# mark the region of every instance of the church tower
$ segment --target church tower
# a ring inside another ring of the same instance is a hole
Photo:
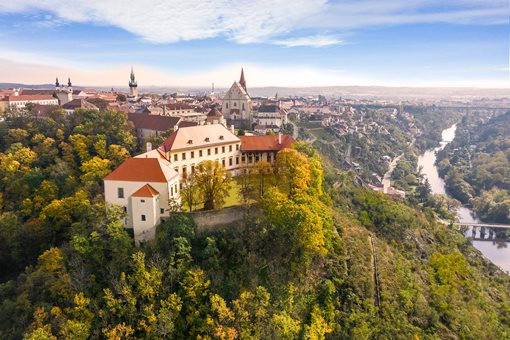
[[[129,97],[134,98],[135,98],[138,96],[137,91],[137,82],[135,78],[135,74],[134,73],[133,68],[131,68],[130,81],[129,80],[130,93]]]
[[[222,110],[223,115],[229,120],[229,124],[234,124],[236,127],[246,129],[251,129],[252,119],[252,102],[247,90],[246,82],[243,69],[242,68],[240,79],[239,81],[235,81],[229,90],[225,95],[223,99]]]
[[[57,91],[61,88],[60,87],[59,81],[57,76],[55,84],[55,88]]]

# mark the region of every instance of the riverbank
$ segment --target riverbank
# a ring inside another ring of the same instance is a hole
[[[444,195],[449,198],[444,181],[439,175],[438,169],[436,165],[437,153],[445,148],[450,143],[454,140],[457,128],[457,123],[442,131],[442,140],[436,148],[426,151],[418,157],[418,168],[430,184],[430,188],[432,193]],[[508,243],[490,240],[472,240],[473,246],[477,249],[487,258],[507,273],[510,272],[510,248]],[[457,209],[457,217],[460,222],[469,223],[480,222],[475,213],[466,207],[462,206]],[[469,229],[466,234],[469,234]]]

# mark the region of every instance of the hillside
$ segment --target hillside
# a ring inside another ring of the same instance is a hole
[[[70,119],[56,112],[47,120],[19,117],[0,123],[0,172],[1,176],[0,253],[1,273],[0,338],[5,339],[170,338],[181,339],[208,338],[301,339],[476,338],[499,339],[510,338],[510,278],[484,259],[459,232],[436,222],[431,207],[424,211],[355,185],[352,172],[341,172],[309,145],[301,142],[277,155],[277,172],[265,178],[264,183],[249,181],[245,190],[258,190],[262,184],[264,195],[254,198],[261,215],[245,214],[243,224],[224,227],[221,231],[198,233],[189,213],[176,213],[158,228],[155,241],[142,248],[134,248],[132,239],[119,222],[122,211],[105,209],[100,179],[138,148],[123,112],[78,111]]]

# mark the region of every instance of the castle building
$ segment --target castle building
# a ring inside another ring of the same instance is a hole
[[[138,97],[137,86],[137,82],[135,78],[135,74],[134,73],[133,68],[131,68],[131,71],[129,83],[130,93],[128,97],[132,99],[134,99]]]
[[[113,204],[122,206],[127,215],[124,224],[126,228],[133,228],[136,244],[154,237],[156,226],[169,215],[169,206],[172,201],[179,204],[181,186],[186,177],[193,173],[197,165],[204,161],[215,161],[221,164],[234,175],[249,167],[254,166],[261,160],[274,164],[278,152],[285,148],[291,147],[295,140],[291,136],[283,135],[249,136],[236,137],[233,132],[233,126],[230,130],[221,124],[212,124],[182,127],[175,127],[174,131],[158,149],[148,148],[147,152],[127,160],[109,175],[104,178],[105,199],[108,204]]]
[[[222,112],[229,122],[240,128],[251,129],[252,119],[252,100],[247,90],[246,81],[244,75],[244,71],[242,68],[241,73],[240,81],[234,83],[225,95],[223,99]]]

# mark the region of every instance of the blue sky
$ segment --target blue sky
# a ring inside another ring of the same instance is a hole
[[[249,86],[300,86],[345,85],[504,87],[509,85],[508,5],[506,0],[450,0],[446,2],[437,0],[293,0],[190,0],[186,1],[164,0],[125,1],[117,0],[19,0],[0,4],[0,82],[49,83],[57,76],[62,80],[71,75],[73,83],[83,85],[125,85],[132,64],[140,85],[207,86],[214,82],[219,86],[227,86],[238,77],[240,68],[244,67]]]

